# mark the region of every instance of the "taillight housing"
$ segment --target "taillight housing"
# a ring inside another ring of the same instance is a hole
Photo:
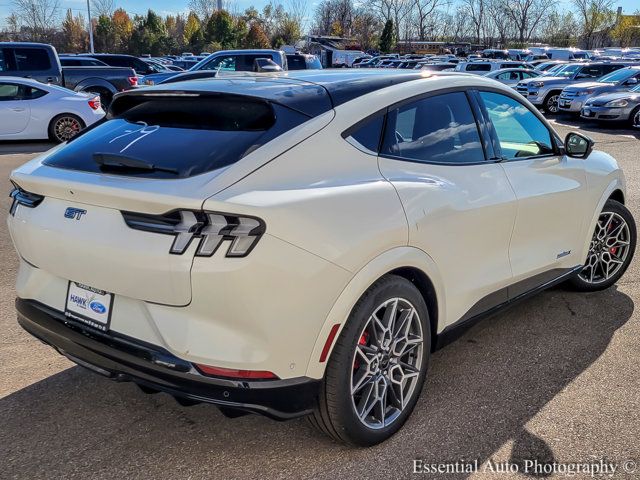
[[[128,81],[131,87],[139,86],[138,85],[138,77],[136,76],[131,76],[133,77],[128,77]]]
[[[97,110],[101,108],[101,101],[99,96],[96,96],[88,101],[88,105],[94,110]]]
[[[14,216],[18,205],[21,205],[30,208],[34,208],[38,206],[43,200],[44,196],[28,192],[23,189],[16,184],[12,182],[14,187],[10,194],[12,201],[9,212],[11,216]]]
[[[121,212],[126,224],[133,229],[156,233],[174,235],[174,240],[169,250],[170,254],[181,255],[186,251],[194,239],[199,241],[196,251],[195,256],[211,257],[225,240],[230,242],[225,255],[229,257],[245,257],[252,251],[266,230],[265,222],[256,217],[223,213],[187,210],[176,210],[163,215],[154,215],[131,212]]]

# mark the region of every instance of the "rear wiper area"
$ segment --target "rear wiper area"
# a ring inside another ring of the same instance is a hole
[[[94,153],[92,157],[94,162],[103,170],[114,170],[134,172],[166,172],[178,175],[179,171],[175,168],[171,168],[158,166],[140,159],[135,158],[120,154],[108,153]]]

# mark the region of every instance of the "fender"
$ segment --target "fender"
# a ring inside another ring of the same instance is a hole
[[[440,273],[433,259],[424,251],[414,247],[406,246],[392,248],[384,252],[372,260],[357,272],[343,290],[329,312],[316,340],[306,371],[306,377],[318,379],[323,377],[327,362],[320,363],[319,359],[330,332],[334,325],[340,325],[332,343],[328,358],[330,357],[333,347],[355,304],[365,291],[378,279],[392,270],[403,267],[414,267],[424,272],[432,282],[435,290],[438,304],[438,318],[437,333],[441,332],[444,328],[445,310],[445,292]]]
[[[109,82],[101,78],[95,78],[89,78],[85,79],[80,82],[74,87],[74,91],[78,92],[83,91],[91,91],[88,89],[95,87],[103,88],[107,90],[112,94],[118,93],[113,85]]]
[[[589,224],[589,228],[583,245],[581,256],[580,258],[583,265],[586,261],[592,236],[599,216],[606,202],[615,190],[621,190],[626,198],[626,187],[624,179],[619,176],[616,176],[611,179],[607,186],[604,190],[602,194]]]

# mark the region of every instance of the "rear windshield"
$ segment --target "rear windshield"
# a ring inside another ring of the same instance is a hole
[[[123,96],[114,101],[107,119],[77,136],[64,147],[47,158],[44,163],[50,166],[96,173],[104,173],[157,178],[184,178],[227,167],[281,134],[306,121],[309,117],[278,104],[239,95],[200,95],[193,96]],[[105,165],[101,159],[108,158],[111,165]]]

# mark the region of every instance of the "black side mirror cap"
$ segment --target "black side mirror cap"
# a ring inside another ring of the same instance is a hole
[[[577,132],[571,132],[566,135],[564,145],[564,153],[569,156],[575,158],[587,158],[593,150],[594,142],[590,137]]]

